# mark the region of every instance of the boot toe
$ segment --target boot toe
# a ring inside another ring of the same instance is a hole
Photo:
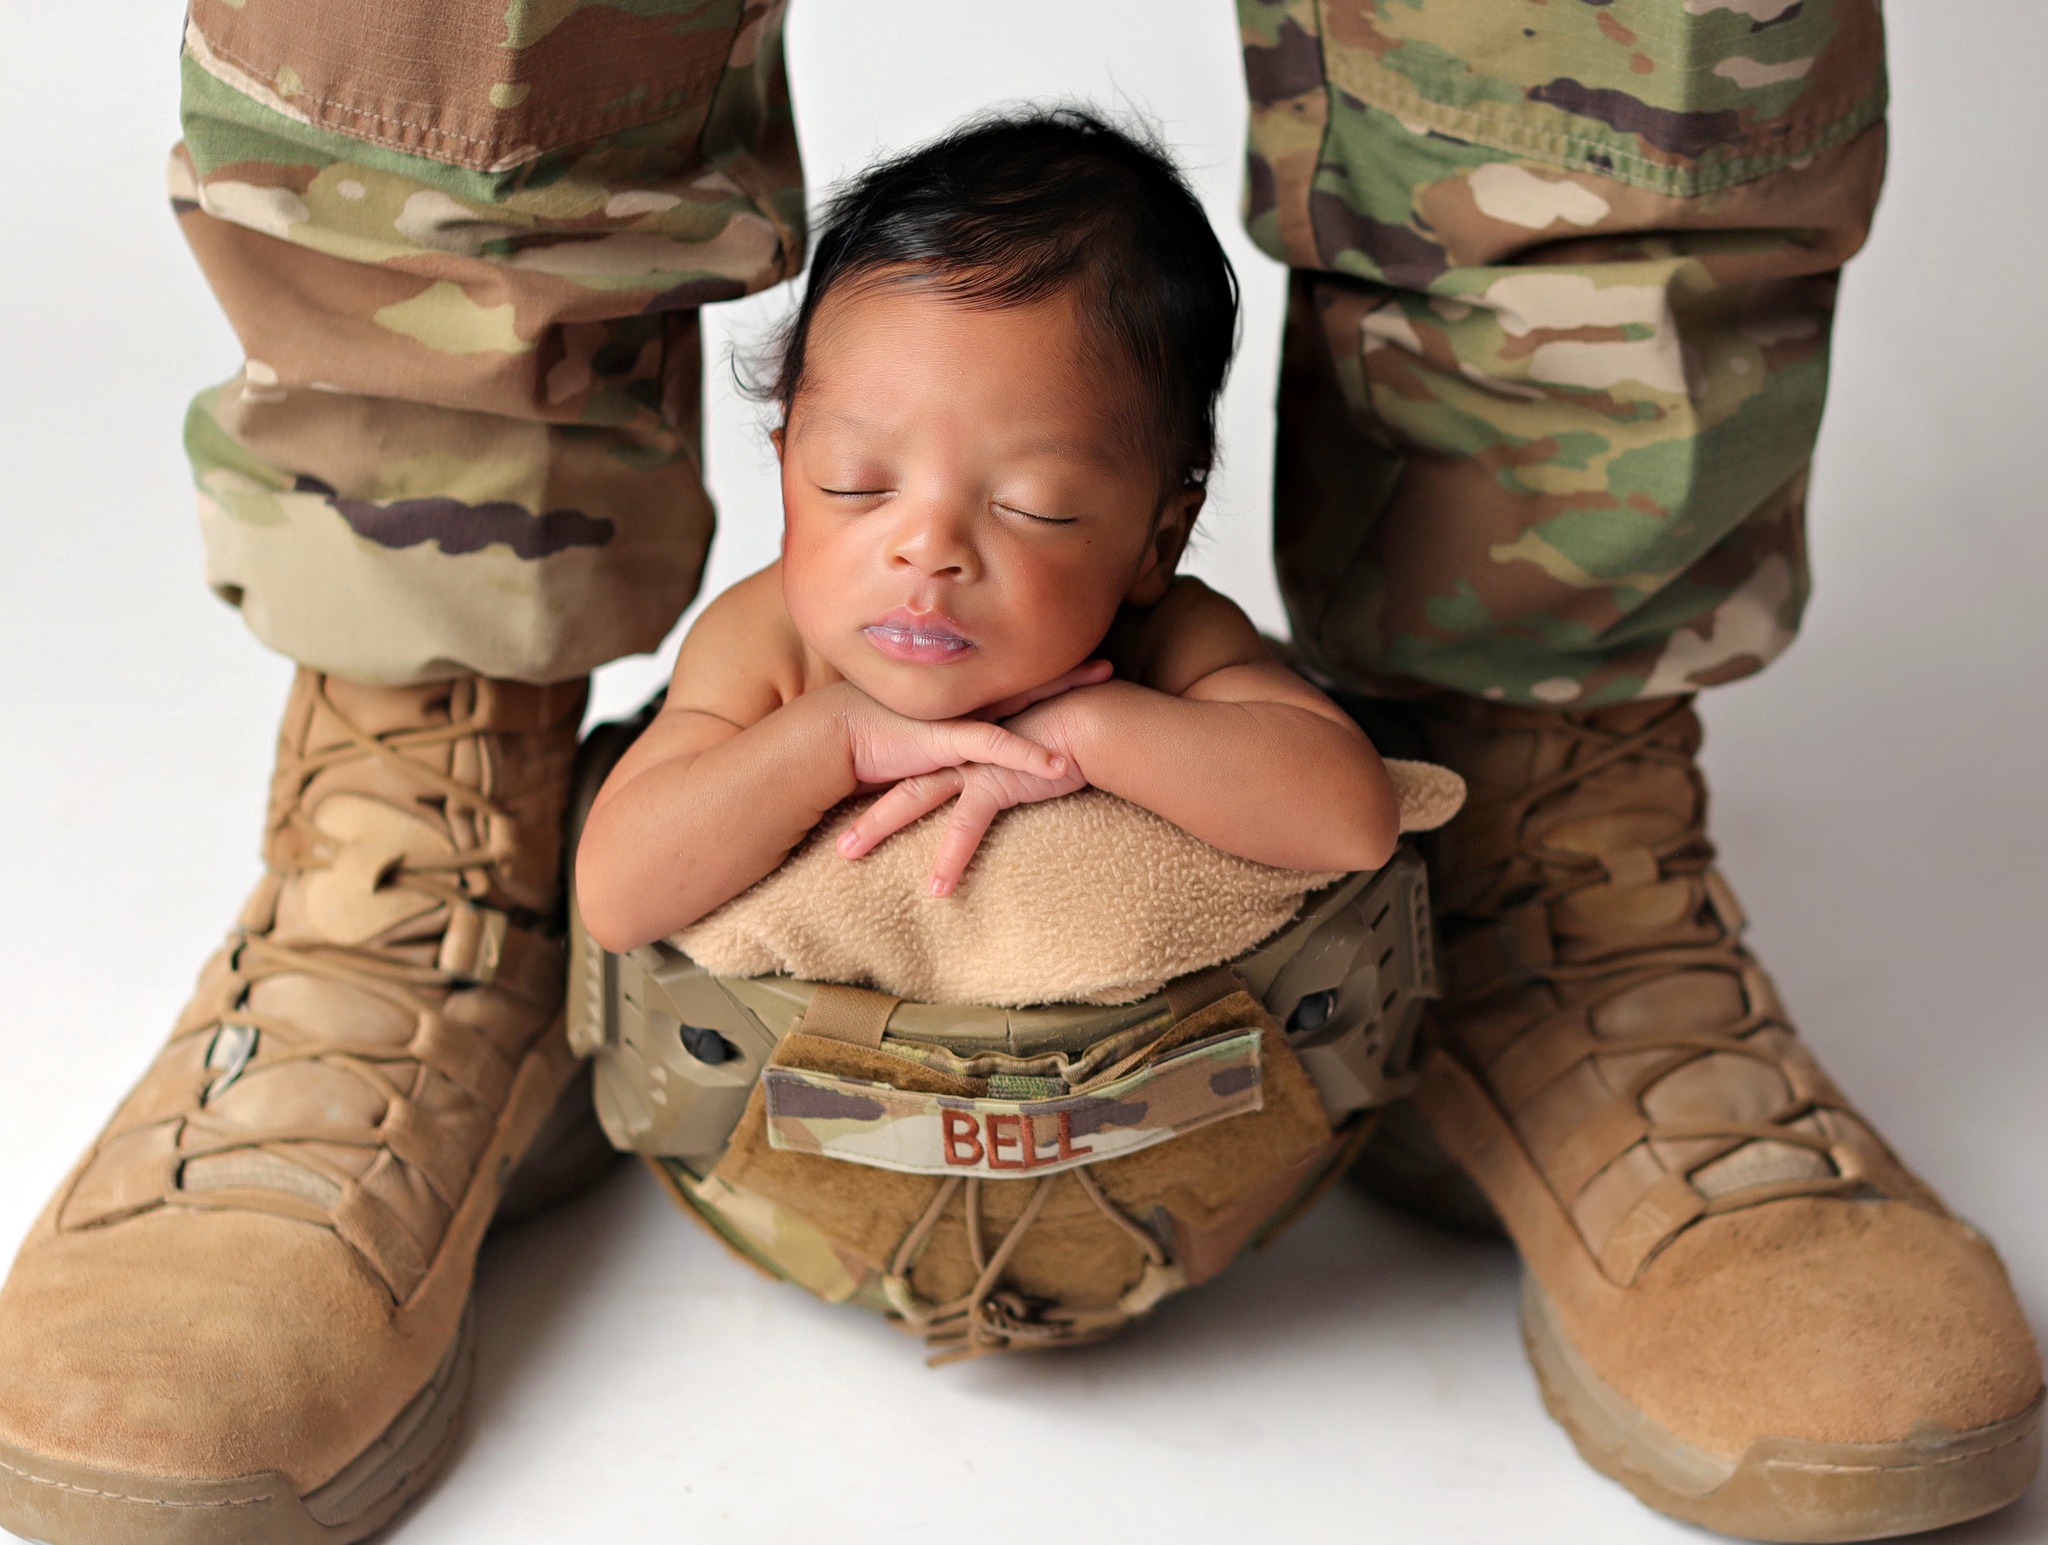
[[[316,1227],[262,1214],[163,1209],[112,1225],[50,1236],[24,1253],[0,1297],[0,1445],[93,1472],[198,1481],[281,1473],[303,1493],[329,1479],[378,1438],[431,1376],[445,1337],[429,1348],[397,1326],[389,1294],[334,1234]]]
[[[1681,1235],[1630,1288],[1588,1313],[1589,1296],[1553,1301],[1532,1278],[1525,1283],[1524,1334],[1546,1403],[1588,1461],[1662,1512],[1738,1537],[1785,1542],[1865,1541],[1939,1528],[2001,1508],[2028,1489],[2040,1460],[2042,1389],[2039,1355],[1994,1252],[1967,1226],[1909,1204],[1798,1199],[1710,1219]]]
[[[1678,1236],[1648,1267],[1603,1336],[1598,1330],[1578,1343],[1608,1382],[1629,1390],[1650,1419],[1710,1451],[1733,1458],[1761,1436],[1843,1444],[1882,1444],[1991,1428],[2028,1410],[2042,1395],[2040,1357],[2004,1270],[1991,1246],[1965,1225],[1908,1203],[1801,1198],[1754,1207],[1707,1220]]]

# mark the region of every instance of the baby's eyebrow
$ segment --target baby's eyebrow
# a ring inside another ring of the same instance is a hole
[[[1107,470],[1119,471],[1127,464],[1127,459],[1112,445],[1058,436],[1050,436],[1006,448],[1009,455],[1022,457],[1055,457],[1066,460],[1087,462]],[[824,405],[808,406],[804,412],[807,419],[856,432],[880,432],[886,427],[854,410]]]
[[[1043,456],[1090,462],[1109,469],[1115,469],[1119,463],[1108,445],[1057,437],[1050,437],[1013,448],[1013,454],[1021,456]]]
[[[868,429],[876,427],[872,422],[859,414],[835,407],[805,403],[803,409],[803,417],[807,420],[816,421],[821,420],[856,429]]]

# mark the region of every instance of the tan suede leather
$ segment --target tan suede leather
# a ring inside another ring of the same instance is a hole
[[[370,689],[301,671],[285,714],[264,850],[268,870],[160,1055],[36,1223],[0,1295],[0,1523],[48,1539],[239,1538],[232,1505],[196,1498],[230,1479],[268,1476],[297,1500],[363,1460],[452,1359],[478,1249],[504,1181],[545,1122],[574,1069],[561,1032],[560,825],[584,698],[582,684],[541,688],[467,678],[413,689]],[[323,1538],[357,1539],[425,1480],[411,1473],[348,1488],[318,1519]],[[99,1493],[128,1523],[80,1514]]]
[[[1521,1251],[1532,1282],[1530,1342],[1550,1403],[1590,1459],[1663,1510],[1734,1533],[1784,1540],[1872,1538],[1970,1517],[2013,1500],[2033,1470],[2042,1388],[2039,1354],[1995,1252],[1906,1170],[1796,1039],[1765,973],[1738,940],[1743,920],[1704,835],[1705,793],[1695,759],[1701,733],[1688,699],[1563,714],[1447,698],[1426,709],[1431,751],[1468,780],[1471,803],[1441,834],[1432,860],[1448,985],[1418,1103],[1438,1142],[1474,1176]],[[1746,1469],[1792,1452],[1813,1486],[1754,1485]]]

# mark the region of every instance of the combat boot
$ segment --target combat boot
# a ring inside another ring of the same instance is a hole
[[[451,1450],[469,1379],[468,1303],[476,1253],[508,1178],[549,1120],[575,1069],[561,1029],[560,830],[586,687],[581,683],[544,688],[470,678],[405,689],[368,688],[301,670],[287,706],[270,800],[263,878],[161,1053],[36,1222],[0,1295],[0,1527],[55,1545],[355,1541],[379,1528],[422,1488]]]
[[[1466,777],[1471,801],[1435,844],[1433,876],[1443,933],[1445,992],[1416,1104],[1431,1134],[1481,1188],[1524,1258],[1523,1335],[1547,1405],[1588,1461],[1661,1511],[1728,1534],[1775,1541],[1857,1541],[1925,1530],[1997,1509],[2024,1491],[2038,1463],[2043,1386],[2038,1352],[1994,1250],[1902,1165],[1796,1038],[1767,976],[1741,942],[1742,915],[1706,840],[1699,725],[1688,698],[1563,713],[1444,698],[1424,706],[1431,754]],[[1428,1165],[1409,1163],[1410,1201]]]

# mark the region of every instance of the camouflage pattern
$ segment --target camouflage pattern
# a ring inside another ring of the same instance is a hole
[[[675,1158],[648,1158],[649,1165],[679,1203],[742,1258],[769,1275],[787,1280],[829,1303],[848,1303],[885,1314],[892,1312],[883,1288],[884,1273],[835,1240],[834,1236],[798,1212],[714,1173],[701,1177]]]
[[[303,662],[356,679],[400,683],[472,669],[507,678],[558,679],[657,644],[694,593],[713,520],[700,478],[698,305],[772,285],[801,266],[804,205],[781,60],[781,0],[450,0],[194,0],[184,48],[184,142],[172,153],[171,192],[187,235],[245,348],[243,371],[195,401],[187,424],[211,580],[268,643]]]
[[[1824,393],[1835,271],[1865,236],[1883,168],[1884,62],[1875,0],[1239,0],[1252,111],[1246,220],[1261,246],[1293,267],[1275,489],[1279,573],[1307,665],[1371,690],[1437,685],[1527,704],[1586,706],[1712,684],[1754,671],[1789,642],[1809,588],[1802,533],[1806,470]],[[780,0],[193,0],[184,58],[186,141],[173,156],[172,191],[191,242],[246,348],[246,368],[194,404],[188,432],[213,583],[274,647],[325,670],[390,683],[473,669],[542,681],[656,644],[692,594],[712,524],[698,465],[698,306],[772,284],[801,266],[803,195],[781,64]]]
[[[1219,979],[1175,1015],[1147,1018],[1137,1043],[1122,1033],[1073,1062],[1070,1082],[1053,1068],[1063,1057],[945,1054],[945,1047],[887,1039],[878,1047],[795,1031],[783,1037],[721,1154],[648,1160],[679,1202],[741,1257],[826,1299],[879,1310],[947,1350],[969,1322],[975,1347],[1057,1344],[1108,1333],[1170,1293],[1209,1280],[1255,1242],[1285,1226],[1313,1193],[1346,1165],[1370,1123],[1355,1117],[1334,1131],[1317,1089],[1269,1013],[1241,984]],[[982,1156],[962,1165],[899,1163],[872,1140],[886,1133],[915,1159],[913,1126],[936,1110],[977,1125]],[[1035,1116],[1037,1165],[1022,1168],[1022,1131]],[[1078,1165],[1059,1158],[1062,1135],[1068,1148],[1101,1147]],[[877,1120],[863,1109],[844,1119],[849,1101],[884,1107]]]
[[[1253,1029],[1183,1048],[1132,1072],[1070,1092],[1057,1077],[992,1079],[997,1096],[977,1098],[906,1089],[795,1066],[771,1066],[763,1072],[768,1146],[911,1174],[1005,1176],[1053,1174],[1140,1151],[1218,1120],[1261,1109],[1260,1030]]]
[[[1836,270],[1865,237],[1882,171],[1885,86],[1876,0],[1239,0],[1252,111],[1246,221],[1261,247],[1294,267],[1280,397],[1275,536],[1282,587],[1306,662],[1356,686],[1401,692],[1425,683],[1523,704],[1585,706],[1683,691],[1752,673],[1789,643],[1809,588],[1802,531],[1807,465],[1820,418]]]

